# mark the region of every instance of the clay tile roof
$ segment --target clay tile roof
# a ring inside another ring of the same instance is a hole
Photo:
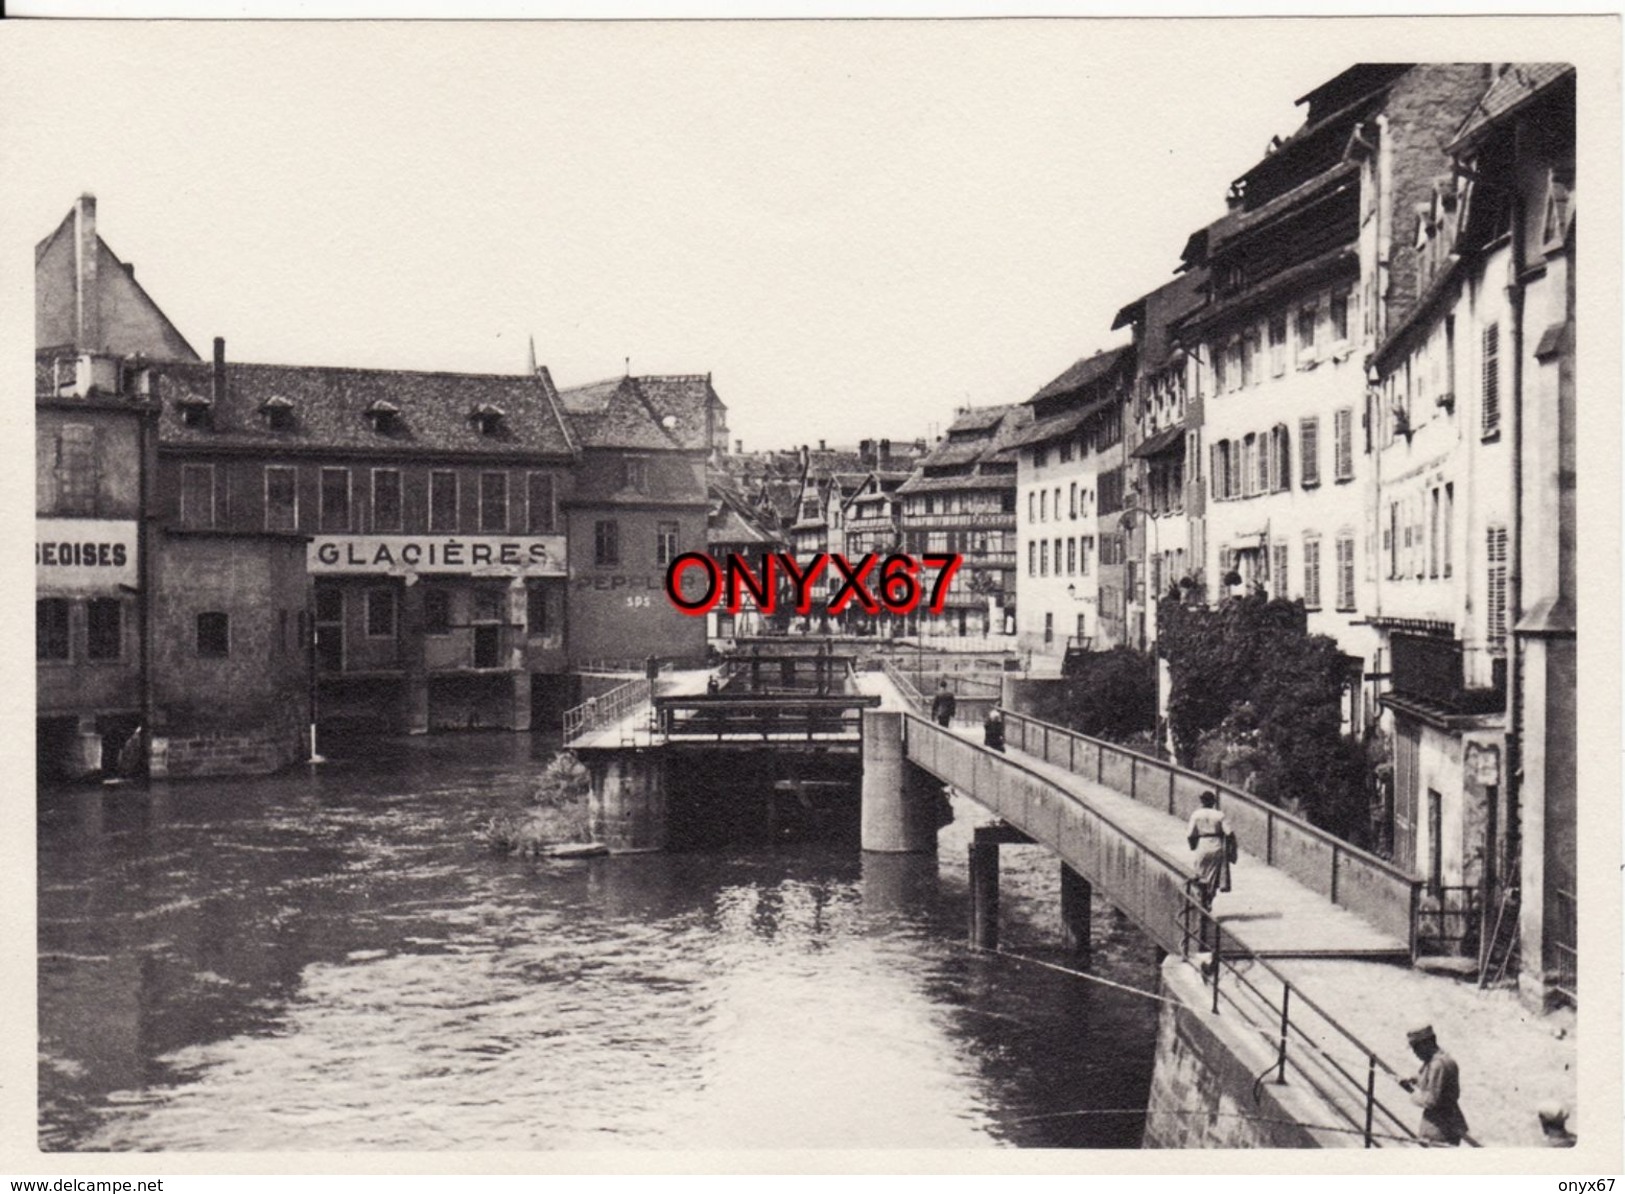
[[[1116,366],[1125,361],[1132,350],[1132,345],[1125,345],[1097,353],[1081,359],[1027,400],[1029,404],[1048,398],[1079,390],[1108,375]]]
[[[1498,121],[1575,71],[1573,65],[1561,63],[1515,63],[1509,65],[1492,83],[1480,102],[1466,118],[1448,149],[1453,152],[1471,142]]]
[[[159,422],[160,441],[167,445],[253,446],[272,449],[307,448],[488,453],[495,452],[566,456],[571,449],[559,414],[541,380],[536,375],[493,375],[233,363],[227,364],[225,393],[216,403],[209,426],[188,427],[176,412],[180,406],[210,403],[212,395],[212,365],[207,362],[161,362],[151,367],[163,409]],[[511,412],[495,434],[483,434],[469,418],[470,409],[486,404]],[[297,409],[298,419],[288,430],[269,427],[262,411],[284,403]],[[381,402],[398,408],[394,430],[381,434],[367,412]]]

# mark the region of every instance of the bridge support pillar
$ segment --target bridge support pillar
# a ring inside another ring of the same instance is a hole
[[[1063,862],[1061,869],[1060,896],[1063,947],[1076,955],[1087,957],[1092,950],[1090,925],[1092,906],[1092,884]]]
[[[972,948],[997,950],[999,942],[999,845],[997,841],[975,840],[969,846],[969,940]]]
[[[902,736],[903,713],[865,708],[862,721],[861,849],[886,853],[927,853],[936,849],[941,786],[919,768],[906,761]]]
[[[616,852],[643,852],[664,850],[667,843],[667,790],[664,752],[660,750],[619,749],[582,751],[581,755],[590,775],[589,819],[593,838]]]

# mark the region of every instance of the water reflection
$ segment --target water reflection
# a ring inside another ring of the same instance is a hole
[[[1156,1014],[1150,1001],[963,948],[966,811],[943,835],[940,860],[863,854],[847,846],[762,847],[552,863],[491,857],[474,841],[473,828],[528,788],[546,748],[525,736],[486,735],[325,747],[333,762],[270,779],[40,794],[41,1147],[78,1150],[262,1150],[791,1147],[1135,1146],[1141,1125],[1135,1117],[1076,1113],[1144,1106]],[[1007,936],[1022,949],[1054,948],[1056,865],[1038,849],[1006,850]],[[1119,981],[1154,986],[1151,948],[1101,907],[1094,968]]]

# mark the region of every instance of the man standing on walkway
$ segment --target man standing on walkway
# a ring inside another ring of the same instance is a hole
[[[1414,1053],[1424,1064],[1415,1078],[1402,1079],[1400,1085],[1411,1094],[1412,1101],[1423,1109],[1418,1137],[1429,1146],[1460,1146],[1469,1128],[1459,1105],[1460,1091],[1459,1068],[1456,1062],[1438,1046],[1432,1026],[1424,1026],[1408,1032],[1407,1038]]]
[[[955,713],[957,704],[954,694],[949,689],[948,682],[946,677],[939,682],[939,690],[934,699],[931,708],[932,719],[940,726],[948,727]]]

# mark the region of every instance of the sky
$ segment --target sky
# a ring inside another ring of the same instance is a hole
[[[5,32],[0,141],[23,166],[0,181],[8,262],[51,231],[83,191],[97,195],[100,233],[202,355],[222,335],[232,360],[485,372],[523,371],[529,338],[561,387],[632,373],[711,373],[735,437],[751,448],[935,434],[966,404],[1021,402],[1078,358],[1126,338],[1109,327],[1119,307],[1170,279],[1187,234],[1221,215],[1227,185],[1302,120],[1293,100],[1357,59],[1393,57],[1394,44],[1352,22],[1044,21],[391,24],[54,23]]]

